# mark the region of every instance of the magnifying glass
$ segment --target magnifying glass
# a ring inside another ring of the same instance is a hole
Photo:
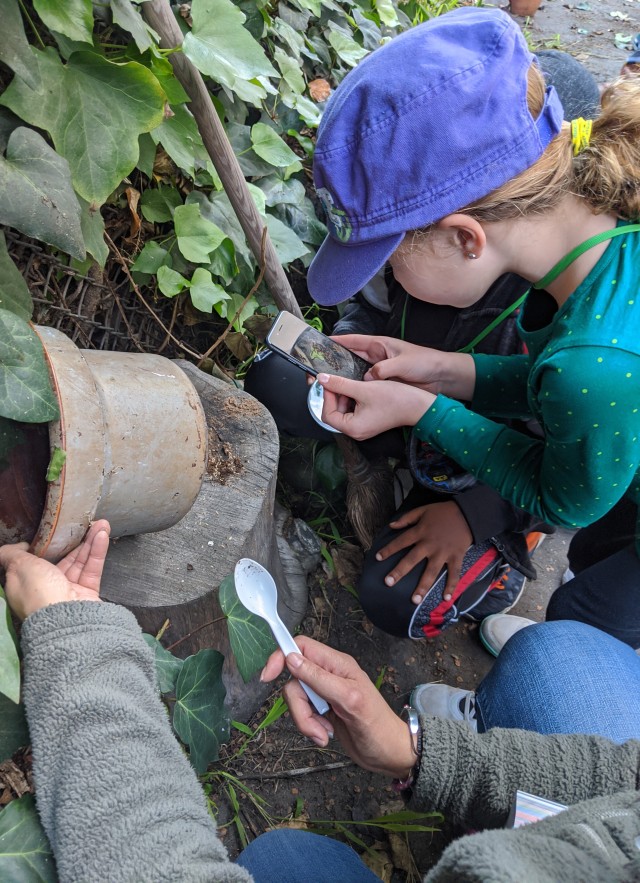
[[[323,388],[318,381],[314,381],[309,388],[307,399],[308,408],[311,415],[316,422],[323,428],[333,433],[340,434],[340,431],[322,421],[322,416],[324,393]]]

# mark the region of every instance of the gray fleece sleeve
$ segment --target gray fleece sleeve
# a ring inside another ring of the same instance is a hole
[[[466,724],[427,717],[422,719],[423,733],[423,752],[415,794],[416,804],[443,812],[447,819],[459,825],[472,828],[490,828],[504,826],[516,790],[520,789],[568,805],[626,790],[636,790],[640,784],[640,741],[632,740],[619,745],[597,736],[575,735],[541,735],[530,731],[495,728],[483,734],[473,733]]]
[[[32,615],[23,624],[24,698],[32,742],[37,807],[54,852],[61,883],[124,883],[157,883],[161,881],[247,883],[252,879],[245,870],[231,863],[217,836],[195,773],[172,733],[156,685],[154,661],[134,617],[125,608],[104,603],[74,602],[51,605]]]

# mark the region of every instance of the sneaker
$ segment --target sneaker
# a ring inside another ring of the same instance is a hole
[[[474,692],[438,683],[430,683],[416,686],[411,695],[410,704],[421,714],[448,720],[452,720],[466,723],[472,731],[477,732],[477,720],[475,696]]]
[[[483,598],[479,601],[475,600],[470,610],[460,610],[460,615],[474,622],[480,622],[489,616],[509,611],[518,603],[524,590],[527,578],[521,573],[509,565],[505,565],[501,573],[488,588]]]
[[[547,537],[547,534],[540,531],[533,530],[525,535],[525,539],[530,557],[537,550]]]
[[[567,583],[575,578],[574,572],[568,567],[567,567],[562,576],[561,581],[561,586]]]
[[[528,626],[534,624],[533,620],[513,615],[495,614],[483,619],[479,630],[480,640],[487,651],[496,658],[506,643],[515,633]]]

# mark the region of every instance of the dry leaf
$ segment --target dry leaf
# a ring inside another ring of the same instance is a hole
[[[309,93],[312,99],[317,102],[321,102],[327,100],[332,92],[331,87],[327,80],[320,78],[312,80],[309,84]]]
[[[136,237],[140,229],[141,221],[137,211],[137,209],[140,197],[140,192],[132,187],[126,187],[125,192],[127,202],[131,215],[131,222],[129,234],[130,239]]]
[[[359,856],[363,863],[378,877],[385,883],[391,883],[394,867],[392,859],[386,852],[378,850],[372,850]]]
[[[249,358],[253,353],[253,348],[243,333],[231,331],[225,339],[225,344],[232,353],[238,360],[243,361]]]
[[[406,836],[394,832],[388,831],[388,837],[392,853],[394,866],[401,869],[408,874],[412,874],[415,870],[415,865],[407,840]]]
[[[361,547],[354,544],[346,543],[342,543],[331,549],[331,555],[333,560],[338,581],[343,586],[354,586],[358,580],[362,571],[363,557],[363,552]]]

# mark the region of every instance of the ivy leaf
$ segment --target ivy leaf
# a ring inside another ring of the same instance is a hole
[[[52,390],[41,342],[36,333],[25,320],[4,309],[0,309],[0,416],[20,421],[37,423],[50,421],[59,418],[58,404]]]
[[[149,241],[145,245],[130,268],[133,273],[145,274],[149,276],[156,275],[161,266],[171,266],[171,259],[168,251],[160,246],[156,241]]]
[[[221,286],[213,282],[211,274],[208,270],[201,268],[197,268],[193,275],[190,286],[190,294],[192,302],[195,308],[203,312],[211,313],[213,308],[227,300],[229,300],[229,296]]]
[[[228,198],[224,192],[214,193],[208,197],[202,193],[195,191],[187,196],[186,204],[194,204],[198,206],[202,215],[225,231],[227,236],[233,243],[236,252],[248,266],[253,267],[253,258],[244,233]]]
[[[287,264],[310,253],[309,250],[298,236],[280,220],[271,215],[267,215],[266,219],[269,235],[276,251],[278,257],[282,264]]]
[[[229,574],[221,581],[219,589],[219,603],[226,616],[231,647],[239,670],[245,683],[265,664],[268,657],[277,648],[270,629],[264,620],[247,610],[240,601],[236,592],[233,575]]]
[[[30,739],[23,704],[17,704],[0,693],[0,763],[10,757],[20,748],[29,745]],[[1,873],[0,879],[5,879]]]
[[[13,227],[28,235],[44,241],[61,249],[76,258],[83,259],[86,255],[81,228],[80,206],[72,188],[68,163],[50,147],[41,135],[30,129],[20,126],[9,137],[5,158],[0,157],[0,191],[3,195],[0,205],[0,223]]]
[[[137,168],[150,179],[152,178],[157,146],[149,133],[144,133],[138,138],[139,150],[139,156],[137,164]]]
[[[300,66],[299,61],[293,58],[282,49],[277,47],[274,52],[274,58],[280,69],[282,76],[293,91],[300,94],[304,92],[306,85]]]
[[[8,107],[31,125],[49,131],[57,151],[69,162],[73,184],[78,194],[91,203],[101,205],[122,180],[132,171],[138,160],[138,136],[159,126],[164,116],[165,95],[159,83],[147,68],[136,62],[114,63],[91,51],[74,52],[65,66],[51,47],[44,51],[32,50],[32,65],[38,72],[38,89],[32,89],[15,77],[0,99],[0,103]]]
[[[82,235],[87,252],[96,260],[100,267],[104,267],[109,255],[109,250],[104,237],[104,221],[100,209],[90,206],[90,204],[81,198],[79,198],[81,213],[80,219]]]
[[[9,803],[0,814],[0,879],[7,881],[24,881],[24,883],[56,883],[57,879],[54,856],[38,815],[33,795],[28,794]]]
[[[176,687],[176,700],[173,713],[173,725],[181,740],[189,746],[191,761],[198,775],[204,773],[210,763],[218,759],[219,748],[222,743],[228,740],[230,733],[230,720],[224,705],[226,692],[221,675],[224,658],[217,650],[205,649],[186,659],[178,676]]]
[[[209,270],[214,275],[220,276],[227,284],[238,274],[239,270],[235,255],[235,248],[231,239],[225,238],[219,247],[211,253],[210,258]]]
[[[176,688],[176,682],[184,663],[184,660],[177,658],[158,641],[154,636],[144,633],[143,637],[147,644],[152,648],[155,658],[156,672],[158,679],[159,688],[161,693],[174,693]]]
[[[350,66],[353,67],[364,57],[368,54],[367,50],[362,48],[353,38],[343,31],[339,29],[330,29],[328,35],[328,41],[340,59]]]
[[[60,33],[72,40],[82,42],[92,43],[93,19],[92,0],[51,0],[33,0],[33,4],[37,13],[50,30]]]
[[[157,282],[161,292],[167,297],[171,298],[182,292],[185,288],[189,287],[189,282],[186,278],[176,271],[167,266],[160,266],[157,271]]]
[[[172,220],[175,209],[182,204],[182,199],[180,193],[175,187],[168,185],[161,185],[157,188],[147,188],[143,193],[140,202],[141,210],[145,219],[154,223],[164,223]]]
[[[396,10],[393,4],[392,0],[373,0],[373,4],[377,11],[381,22],[391,28],[397,27],[399,23]]]
[[[18,704],[20,696],[20,666],[15,635],[13,628],[9,609],[2,589],[0,586],[0,657],[2,664],[0,671],[0,692],[14,703]]]
[[[2,40],[0,40],[0,60],[10,68],[18,76],[33,88],[37,81],[32,72],[29,65],[31,52],[24,28],[17,0],[1,0],[0,5],[2,12]]]
[[[110,0],[110,4],[114,23],[118,25],[126,31],[130,33],[138,49],[141,53],[153,46],[154,42],[151,35],[157,37],[158,35],[148,27],[138,10],[130,0]]]
[[[191,31],[186,34],[183,44],[184,53],[202,73],[233,90],[237,80],[249,81],[260,76],[278,76],[276,71],[268,60],[261,46],[243,26],[246,17],[231,0],[193,0],[191,11],[193,26]]]
[[[216,225],[202,216],[198,206],[193,204],[189,204],[176,207],[174,214],[175,230],[180,251],[186,259],[195,263],[208,263],[210,253],[220,245],[226,234]]]
[[[6,310],[13,313],[26,321],[30,320],[33,307],[31,295],[22,275],[8,253],[4,233],[0,230],[0,309]]]
[[[191,177],[195,177],[196,167],[201,168],[207,164],[209,157],[203,143],[195,120],[190,112],[183,104],[172,108],[173,115],[163,120],[161,124],[150,133],[156,144],[160,143],[170,157],[177,166],[187,172]]]
[[[251,127],[251,142],[253,150],[259,157],[274,166],[287,167],[295,163],[299,163],[299,158],[271,127],[263,123],[257,123]]]

